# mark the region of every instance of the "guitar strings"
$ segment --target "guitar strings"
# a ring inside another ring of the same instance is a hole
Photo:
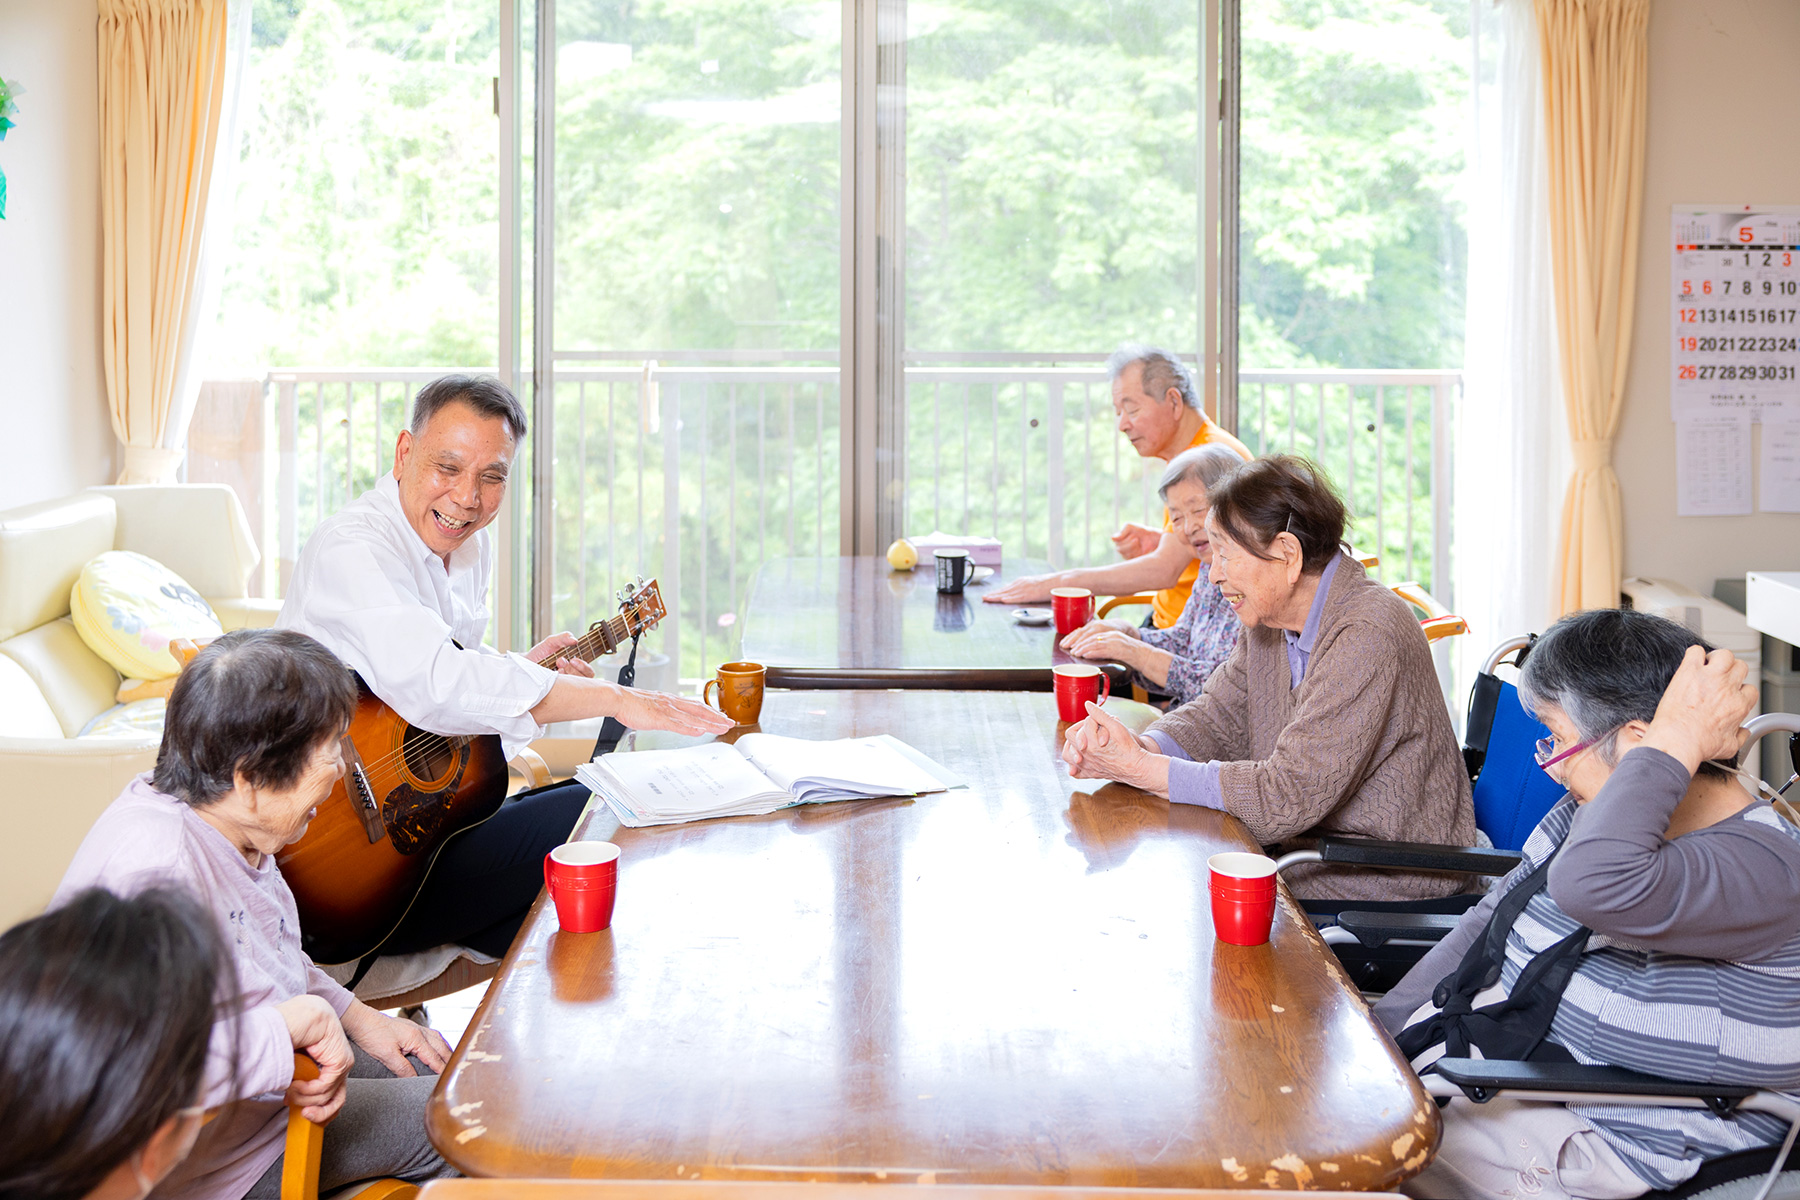
[[[409,745],[404,744],[380,758],[362,763],[364,776],[373,784],[375,772],[391,769],[398,771],[408,752],[414,753],[429,752],[451,743],[457,735],[444,735],[428,734]],[[599,630],[591,629],[573,645],[552,653],[542,660],[533,660],[536,665],[549,667],[553,663],[574,653],[579,653],[586,657],[587,644],[592,639],[595,646],[604,646],[604,639],[598,636]],[[619,625],[621,634],[630,632],[623,613],[620,617],[601,623],[609,632],[614,624]]]
[[[404,743],[384,756],[362,763],[364,777],[374,786],[377,772],[393,771],[397,781],[404,781],[404,760],[408,754],[428,753],[455,741],[459,735],[444,735],[428,734],[408,745]],[[586,642],[598,632],[591,630],[573,645],[553,653],[542,660],[533,660],[536,665],[547,666],[573,653],[581,653],[585,657]],[[609,628],[616,622],[625,630],[625,617],[602,623]],[[604,645],[604,640],[596,638],[596,645]]]
[[[541,660],[533,660],[536,665],[550,667],[559,660],[575,655],[587,661],[601,653],[607,639],[603,634],[610,634],[615,648],[626,638],[635,635],[629,622],[632,616],[642,617],[644,613],[634,612],[596,623],[573,644],[552,653]],[[429,753],[469,735],[444,735],[428,734],[409,745],[405,743],[379,758],[362,762],[363,774],[373,788],[376,784],[376,773],[393,770],[397,781],[404,781],[404,763],[408,754]],[[641,624],[636,632],[641,632],[659,619],[660,615]],[[346,776],[346,795],[349,789],[348,781],[349,767],[347,763]]]

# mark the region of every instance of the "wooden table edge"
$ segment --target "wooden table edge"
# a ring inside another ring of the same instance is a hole
[[[856,1200],[867,1193],[867,1185],[717,1180],[545,1179],[464,1179],[430,1181],[424,1186],[419,1200],[502,1200],[516,1195],[528,1200],[788,1200]],[[1249,1197],[1290,1196],[1300,1194],[1282,1190],[1145,1187],[1090,1185],[926,1184],[938,1200],[1242,1200]],[[1323,1200],[1403,1200],[1398,1192],[1308,1191],[1303,1194]]]
[[[921,1184],[926,1176],[933,1185],[987,1189],[1006,1187],[1020,1190],[1111,1188],[1136,1192],[1166,1191],[1195,1194],[1197,1189],[1073,1180],[1047,1184],[1021,1184],[1011,1180],[989,1181],[934,1169],[862,1166],[842,1168],[747,1165],[726,1175],[696,1176],[690,1180],[624,1175],[585,1175],[581,1179],[678,1185],[684,1182],[755,1183],[784,1186],[804,1183]],[[445,1067],[426,1107],[425,1122],[429,1141],[451,1165],[468,1177],[506,1179],[502,1170],[483,1170],[481,1125],[458,1120],[443,1102],[443,1082],[465,1061],[482,1052],[477,1044],[500,994],[494,984],[508,973],[528,940],[521,936],[510,946],[461,1040]],[[1417,1114],[1425,1114],[1429,1128],[1424,1143],[1411,1155],[1395,1152],[1395,1168],[1373,1172],[1358,1191],[1365,1194],[1376,1188],[1393,1188],[1424,1170],[1438,1150],[1442,1135],[1442,1120],[1435,1100],[1428,1094],[1302,906],[1281,881],[1279,896],[1291,920],[1324,960],[1327,972],[1336,974],[1348,998],[1358,1006],[1404,1068],[1406,1089],[1411,1093]],[[581,840],[600,822],[619,828],[616,817],[602,804],[593,802],[571,832],[570,840]],[[1219,814],[1249,848],[1258,844],[1246,825],[1230,813]],[[520,928],[531,929],[550,897],[542,889]],[[604,1169],[604,1161],[590,1157],[582,1165]],[[757,820],[761,817],[720,818],[720,820]]]

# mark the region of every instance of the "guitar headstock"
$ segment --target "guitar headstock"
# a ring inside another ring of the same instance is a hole
[[[666,616],[666,609],[656,579],[644,581],[640,578],[621,592],[621,616],[627,637],[633,636],[656,625]]]

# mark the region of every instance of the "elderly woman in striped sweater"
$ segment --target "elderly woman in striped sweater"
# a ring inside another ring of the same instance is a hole
[[[1739,726],[1756,701],[1742,665],[1671,621],[1633,611],[1593,610],[1564,617],[1535,644],[1521,674],[1521,695],[1554,736],[1539,745],[1539,762],[1569,791],[1526,842],[1523,862],[1380,1002],[1375,1011],[1418,1069],[1444,1054],[1605,1064],[1700,1082],[1800,1088],[1800,839],[1800,830],[1737,782]],[[1631,1197],[1678,1186],[1708,1157],[1779,1142],[1786,1130],[1777,1118],[1751,1112],[1722,1120],[1706,1111],[1502,1100],[1479,1106],[1455,1101],[1444,1110],[1445,1132],[1435,1161],[1405,1189],[1418,1196]]]

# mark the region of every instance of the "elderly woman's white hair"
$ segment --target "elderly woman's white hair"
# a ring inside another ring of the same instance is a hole
[[[1214,486],[1244,464],[1244,459],[1235,451],[1222,444],[1209,444],[1185,450],[1170,460],[1158,484],[1158,494],[1166,503],[1168,490],[1179,482],[1198,482],[1210,493]]]

